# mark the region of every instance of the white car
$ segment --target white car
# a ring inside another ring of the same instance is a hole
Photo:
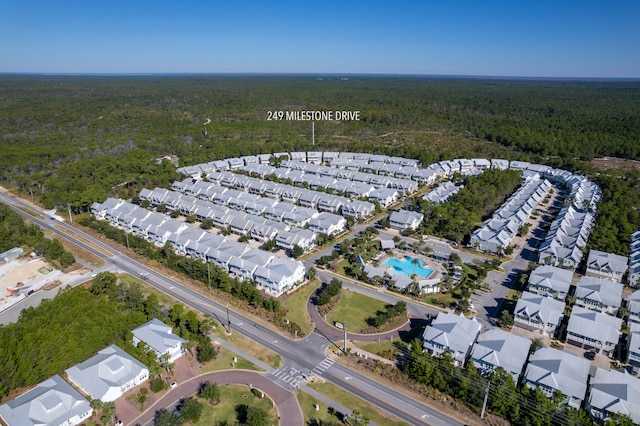
[[[172,389],[176,387],[177,385],[177,384],[175,381],[171,383],[170,386]]]

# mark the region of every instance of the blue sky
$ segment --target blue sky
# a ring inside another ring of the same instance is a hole
[[[640,0],[579,0],[495,1],[491,0],[387,1],[368,0],[280,1],[229,0],[223,1],[103,0],[0,0],[0,72],[101,73],[366,73],[561,77],[640,77]]]

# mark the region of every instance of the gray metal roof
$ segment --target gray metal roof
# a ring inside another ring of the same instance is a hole
[[[89,401],[57,374],[39,384],[34,388],[0,406],[0,417],[11,426],[25,426],[58,425],[75,418],[79,420],[88,418],[92,412]]]
[[[70,381],[89,394],[93,399],[100,399],[106,402],[112,401],[114,399],[109,397],[114,389],[120,390],[121,386],[133,380],[146,370],[146,374],[148,378],[148,371],[147,367],[115,345],[110,345],[93,357],[66,370],[67,375]]]
[[[583,400],[585,396],[590,367],[590,361],[567,352],[551,348],[539,348],[530,358],[525,374],[526,380],[536,385],[544,385],[556,390],[560,390],[564,395]]]
[[[177,344],[185,343],[185,340],[173,333],[171,327],[156,318],[155,318],[132,331],[134,337],[146,343],[147,345],[158,353],[162,354]]]

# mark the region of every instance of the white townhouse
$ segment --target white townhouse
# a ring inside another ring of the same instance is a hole
[[[159,359],[163,356],[168,356],[168,362],[173,362],[184,354],[183,344],[187,341],[172,333],[172,327],[155,318],[139,327],[133,330],[133,344],[138,345],[141,341],[154,351]]]
[[[278,257],[265,266],[259,266],[254,273],[254,279],[259,286],[266,292],[275,297],[278,297],[284,293],[292,289],[298,284],[305,280],[305,270],[304,265],[300,262],[285,258]]]
[[[528,282],[527,291],[538,295],[551,297],[564,302],[569,291],[573,276],[572,271],[548,265],[541,265],[531,272]]]
[[[446,352],[450,353],[456,366],[463,366],[471,351],[471,349],[481,331],[482,325],[474,318],[470,319],[466,318],[462,314],[458,315],[440,312],[430,325],[425,328],[422,338],[423,342],[423,350],[428,352],[433,355],[440,356]]]
[[[567,342],[571,344],[582,348],[591,349],[606,355],[612,354],[620,339],[622,323],[622,319],[611,316],[601,312],[597,312],[575,305],[573,306],[567,329]]]
[[[640,323],[629,323],[630,330],[627,339],[627,363],[640,368]]]
[[[55,425],[74,426],[87,421],[91,416],[93,411],[88,400],[58,375],[54,375],[23,394],[0,405],[0,419],[6,424],[12,426],[32,426]]]
[[[586,276],[590,276],[607,279],[617,282],[621,282],[627,269],[627,257],[605,252],[594,250],[590,250],[587,262]]]
[[[605,279],[587,276],[583,276],[576,285],[575,298],[575,304],[595,311],[602,312],[615,316],[621,306],[623,286],[622,284]]]
[[[147,367],[115,345],[110,345],[91,358],[70,368],[65,371],[70,381],[89,395],[94,399],[98,399],[104,402],[113,402],[129,390],[149,379],[149,371]]]
[[[375,209],[375,205],[369,202],[355,200],[342,206],[341,212],[344,217],[351,218],[358,220],[366,218],[370,216],[374,213]]]
[[[640,290],[636,290],[628,296],[627,303],[627,307],[629,315],[628,320],[631,323],[636,323],[640,324]]]
[[[329,235],[337,235],[345,229],[346,225],[346,220],[344,217],[334,214],[324,212],[326,213],[320,213],[317,217],[310,220],[307,225],[309,230],[319,234],[321,233]]]
[[[530,330],[535,331],[547,336],[553,336],[564,315],[564,302],[547,297],[538,295],[525,291],[520,299],[517,303],[514,313],[514,325]]]
[[[552,348],[538,348],[535,353],[530,356],[523,381],[525,385],[531,388],[538,387],[551,399],[556,391],[560,391],[565,397],[565,402],[572,408],[580,408],[585,397],[591,362],[568,352]]]
[[[479,336],[477,341],[473,346],[470,358],[481,372],[487,373],[501,367],[512,376],[514,383],[518,383],[528,356],[531,345],[531,341],[525,338],[500,329],[488,329]]]
[[[418,229],[424,219],[424,215],[420,213],[412,211],[402,209],[397,211],[392,212],[389,218],[391,228],[403,231],[409,229]]]
[[[593,418],[600,422],[604,422],[609,419],[612,414],[628,415],[635,424],[640,424],[640,380],[628,374],[625,371],[607,370],[597,367],[595,376],[591,378],[590,383],[589,395],[585,403],[585,408]]]

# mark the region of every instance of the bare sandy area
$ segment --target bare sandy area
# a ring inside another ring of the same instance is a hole
[[[21,258],[0,266],[0,304],[11,296],[7,289],[9,287],[16,287],[19,282],[23,282],[23,287],[29,287],[46,278],[47,274],[52,272],[50,265],[42,258]]]

